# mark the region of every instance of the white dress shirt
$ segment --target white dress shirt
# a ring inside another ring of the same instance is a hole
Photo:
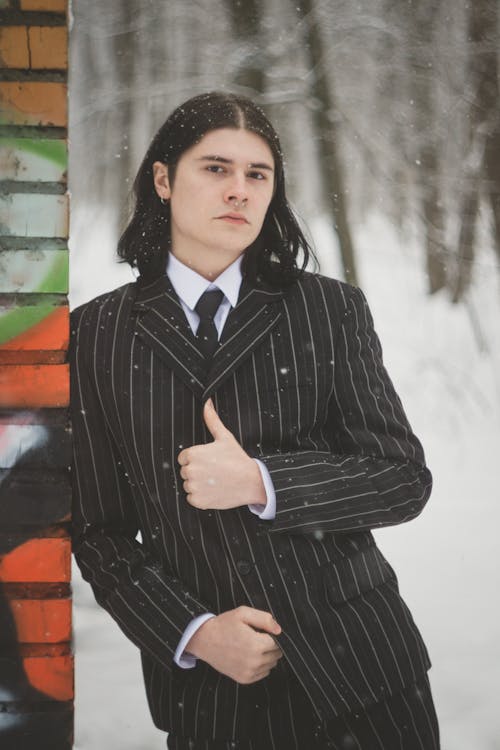
[[[196,304],[204,292],[210,289],[219,289],[224,295],[214,318],[219,340],[224,326],[231,309],[236,306],[240,290],[242,279],[241,269],[242,255],[229,266],[212,282],[208,280],[180,261],[170,252],[167,263],[167,275],[179,299],[191,329],[195,335],[199,324],[199,316],[195,310]],[[196,665],[196,657],[184,652],[187,644],[192,636],[205,621],[216,615],[212,613],[206,613],[195,618],[189,623],[180,640],[174,655],[174,662],[184,668],[190,668]],[[249,510],[264,520],[274,520],[276,509],[276,501],[274,488],[267,469],[263,463],[255,459],[261,473],[266,493],[267,502],[265,506],[257,505],[250,505]]]

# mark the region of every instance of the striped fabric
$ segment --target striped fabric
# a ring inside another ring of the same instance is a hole
[[[169,732],[167,746],[171,750],[439,750],[439,731],[429,684],[425,678],[382,701],[372,704],[364,713],[343,715],[320,724],[303,690],[290,676],[287,682],[264,687],[268,709],[256,713],[252,736],[237,740],[215,740],[178,736]]]
[[[286,292],[243,284],[238,305],[230,313],[209,371],[166,275],[151,284],[130,284],[85,304],[73,313],[71,358],[74,447],[74,526],[76,558],[97,599],[141,651],[150,709],[157,727],[183,735],[209,739],[247,736],[267,704],[262,685],[241,687],[200,662],[190,671],[173,666],[173,654],[187,623],[206,610],[218,613],[243,604],[271,611],[284,630],[278,641],[285,655],[278,669],[297,678],[319,716],[326,720],[365,708],[419,680],[429,667],[427,652],[411,616],[399,594],[395,574],[376,546],[370,529],[410,520],[420,513],[430,493],[431,480],[419,442],[413,434],[386,371],[366,300],[360,290],[321,275],[307,274]],[[200,511],[187,504],[176,460],[181,448],[209,441],[202,419],[202,404],[211,395],[221,419],[249,454],[260,458],[268,468],[277,492],[276,520],[263,522],[245,508],[222,511]]]

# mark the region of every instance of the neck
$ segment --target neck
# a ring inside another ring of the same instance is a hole
[[[220,252],[214,253],[212,257],[210,253],[192,254],[179,253],[173,250],[169,251],[181,262],[206,279],[212,281],[222,274],[244,251],[234,256],[229,256]]]

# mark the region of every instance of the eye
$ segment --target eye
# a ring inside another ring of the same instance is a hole
[[[263,173],[259,171],[252,171],[248,173],[248,176],[253,179],[260,180],[266,180],[267,176]]]
[[[206,167],[207,171],[218,174],[222,173],[226,170],[219,164],[213,164]]]

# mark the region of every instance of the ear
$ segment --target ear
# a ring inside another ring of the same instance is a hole
[[[156,191],[159,197],[166,200],[170,198],[171,192],[168,176],[168,170],[167,165],[159,161],[153,162],[153,179]]]

